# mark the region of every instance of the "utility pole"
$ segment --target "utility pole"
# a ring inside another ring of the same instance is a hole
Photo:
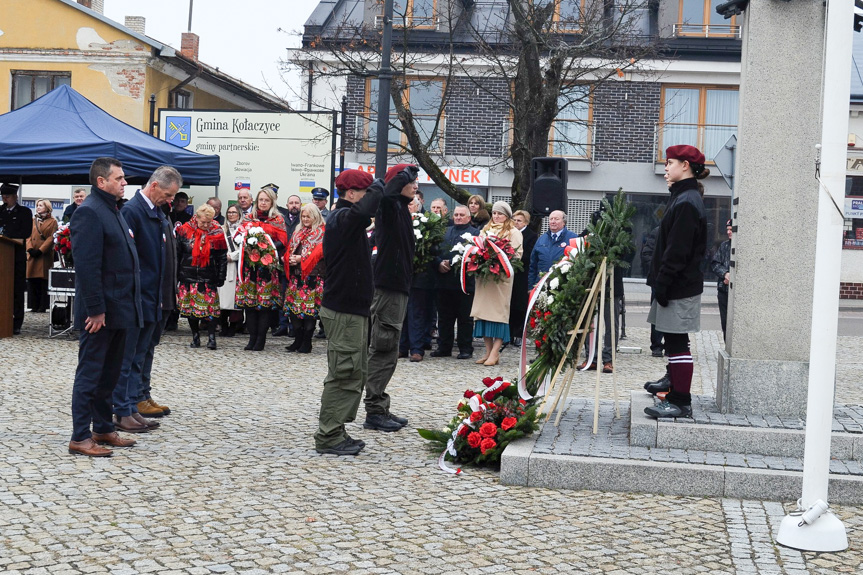
[[[378,92],[376,145],[375,176],[382,178],[387,171],[390,103],[390,90],[392,77],[391,62],[392,38],[393,0],[385,0],[384,7],[382,48],[380,69],[378,73]]]

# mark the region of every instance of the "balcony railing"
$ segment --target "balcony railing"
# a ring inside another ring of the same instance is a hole
[[[741,36],[741,26],[733,25],[703,24],[678,24],[673,25],[673,35],[676,37],[712,37],[735,38],[739,39]]]
[[[737,132],[737,125],[729,125],[691,124],[673,123],[656,124],[655,134],[656,154],[657,161],[661,162],[665,160],[664,153],[666,148],[675,145],[685,144],[695,146],[704,153],[708,164],[712,164],[712,159],[721,149],[730,136]]]

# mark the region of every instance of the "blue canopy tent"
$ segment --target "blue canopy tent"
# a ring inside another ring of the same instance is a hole
[[[69,87],[63,85],[20,109],[0,115],[0,181],[40,184],[87,184],[91,162],[98,157],[108,156],[121,160],[128,183],[144,183],[156,168],[165,164],[175,167],[183,176],[184,184],[197,185],[218,185],[220,178],[220,160],[218,156],[198,154],[170,144],[137,129],[115,118]]]

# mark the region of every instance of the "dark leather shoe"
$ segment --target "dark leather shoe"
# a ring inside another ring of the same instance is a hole
[[[452,352],[448,353],[444,353],[440,350],[439,349],[431,352],[430,355],[432,357],[450,357]]]
[[[462,352],[457,355],[457,359],[462,360],[466,359],[470,359],[474,356],[473,355],[472,353]]]
[[[111,450],[101,447],[91,438],[80,441],[70,441],[68,448],[68,452],[71,454],[78,454],[93,457],[111,457],[113,453]]]
[[[410,361],[411,362],[419,362],[423,361],[423,355],[422,355],[418,353],[411,354]]]
[[[587,361],[585,361],[578,365],[577,370],[581,371],[584,370],[587,365]],[[590,364],[590,366],[586,369],[592,371],[597,369],[597,365],[596,362],[594,362]]]
[[[92,433],[92,439],[98,444],[106,444],[115,447],[130,447],[136,444],[136,440],[121,438],[117,432],[115,432],[100,434],[102,433]]]
[[[666,373],[663,377],[656,381],[648,382],[644,385],[644,389],[649,393],[655,396],[657,393],[670,391],[671,383],[668,373]]]
[[[651,353],[652,357],[662,357],[663,355],[663,350],[661,349],[653,349]]]
[[[692,417],[691,405],[679,406],[666,401],[663,401],[652,407],[648,407],[644,409],[645,414],[655,418],[669,418]]]
[[[356,455],[364,448],[349,438],[347,438],[340,443],[334,446],[325,448],[316,448],[316,451],[321,454],[331,454],[340,456],[351,455]]]
[[[288,334],[288,329],[286,326],[282,326],[275,330],[272,334],[273,337],[280,337],[287,336]]]
[[[161,424],[159,422],[154,420],[145,418],[141,414],[136,412],[137,413],[133,413],[131,417],[141,424],[146,426],[147,428],[152,429],[158,428]]]
[[[148,427],[140,423],[132,416],[125,416],[119,417],[115,416],[113,422],[114,426],[120,430],[129,433],[146,433],[151,429]]]
[[[371,429],[386,432],[394,432],[402,429],[402,425],[394,421],[388,416],[384,414],[375,414],[373,415],[367,415],[366,419],[363,425],[364,429]]]
[[[405,418],[397,416],[391,413],[388,414],[390,420],[391,420],[403,427],[407,425],[409,421]]]

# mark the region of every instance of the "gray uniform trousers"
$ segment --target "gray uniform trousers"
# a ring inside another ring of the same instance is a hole
[[[402,327],[407,309],[408,294],[376,288],[371,308],[372,324],[368,366],[368,377],[364,402],[367,415],[389,414],[390,398],[385,390],[395,370],[398,357],[398,346]]]
[[[328,371],[324,380],[319,418],[319,428],[314,436],[316,448],[323,449],[337,445],[346,439],[345,423],[351,422],[355,420],[368,372],[368,335],[369,318],[362,316],[334,311],[322,306],[318,312],[328,336],[327,357]]]

